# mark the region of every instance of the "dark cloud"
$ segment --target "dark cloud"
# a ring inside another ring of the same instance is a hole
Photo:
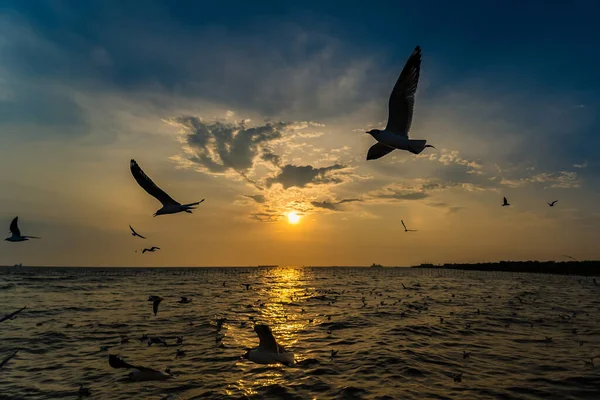
[[[314,185],[323,184],[332,184],[344,182],[342,178],[333,172],[344,169],[347,167],[339,164],[335,164],[331,166],[319,168],[315,168],[310,165],[304,166],[298,166],[287,164],[281,168],[281,170],[277,175],[266,180],[266,185],[269,187],[278,183],[282,185],[285,190],[293,186],[303,188],[310,184]]]
[[[397,191],[391,188],[387,188],[382,192],[375,195],[376,198],[383,199],[406,200],[418,200],[426,198],[430,195],[424,192],[415,192]]]
[[[274,153],[269,149],[265,148],[263,148],[261,158],[265,161],[271,162],[272,164],[276,166],[280,166],[281,162],[281,157]]]
[[[244,196],[252,199],[256,202],[262,204],[266,202],[266,199],[264,195],[246,195]]]
[[[355,198],[354,198],[352,199],[344,199],[340,201],[337,202],[323,201],[320,202],[316,201],[311,202],[312,206],[316,207],[317,208],[321,208],[333,211],[341,211],[341,209],[337,206],[344,203],[355,202],[359,202],[363,200]]]
[[[186,133],[184,139],[190,150],[189,160],[204,167],[208,172],[217,173],[223,173],[229,170],[236,171],[245,178],[249,180],[246,174],[251,170],[258,155],[263,146],[272,141],[281,138],[283,132],[289,124],[284,122],[270,123],[255,127],[248,127],[244,121],[236,123],[215,122],[205,123],[199,118],[191,116],[181,116],[170,121],[182,127]],[[273,157],[278,157],[269,150],[265,150]]]
[[[280,213],[268,212],[256,212],[258,213],[254,213],[250,214],[251,218],[260,222],[269,223],[275,222],[278,221],[281,216],[281,214]]]

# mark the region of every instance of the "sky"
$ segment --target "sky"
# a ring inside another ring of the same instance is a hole
[[[301,2],[87,1],[4,1],[0,6],[0,223],[7,227],[18,214],[22,233],[43,238],[21,243],[0,242],[0,264],[88,266],[242,266],[264,264],[293,265],[369,265],[408,266],[422,263],[481,262],[504,260],[563,260],[565,253],[579,259],[598,259],[600,230],[600,53],[596,51],[600,33],[595,24],[600,7],[596,1],[572,1],[568,7],[542,1],[370,2],[305,1]],[[366,160],[367,149],[376,142],[365,130],[385,127],[389,94],[403,66],[416,44],[424,50],[410,137],[435,145],[419,155],[397,150],[378,160]],[[181,203],[205,200],[194,213],[152,217],[161,204],[138,187],[128,169],[133,158],[158,185]],[[141,255],[140,249],[154,245],[162,250]],[[129,224],[149,239],[131,237]],[[417,232],[404,233],[400,219]],[[512,206],[501,207],[503,195]],[[560,200],[552,209],[545,203]]]

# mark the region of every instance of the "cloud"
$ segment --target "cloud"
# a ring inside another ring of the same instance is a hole
[[[561,171],[554,173],[542,173],[531,176],[518,179],[504,179],[500,181],[500,184],[511,187],[522,187],[529,183],[536,183],[544,185],[547,188],[580,188],[580,181],[577,172]]]
[[[270,223],[277,222],[281,216],[281,214],[280,213],[270,212],[257,212],[250,214],[251,218],[263,223]]]
[[[428,206],[445,209],[450,214],[455,213],[465,208],[466,207],[454,206],[444,202],[430,202],[432,203],[427,203]]]
[[[347,168],[347,166],[336,164],[327,167],[315,168],[311,165],[299,166],[288,164],[281,168],[280,172],[273,177],[266,179],[266,184],[269,188],[275,184],[281,184],[284,189],[295,187],[303,188],[309,185],[332,184],[342,183],[345,180],[339,175],[334,172]]]
[[[344,199],[340,201],[336,202],[326,201],[313,201],[312,200],[311,205],[317,208],[320,208],[329,210],[334,211],[341,211],[341,210],[338,206],[338,205],[346,203],[355,202],[361,202],[362,200],[357,198],[353,198],[351,199]]]
[[[268,143],[281,138],[284,131],[290,124],[282,122],[268,123],[254,127],[249,127],[246,121],[231,123],[218,121],[210,123],[206,123],[196,116],[181,116],[168,121],[182,129],[184,146],[189,160],[201,167],[204,172],[216,174],[222,174],[228,171],[234,171],[246,178],[253,167],[260,150],[262,159],[266,157],[272,160],[278,158],[269,150],[264,148]]]
[[[587,160],[582,164],[574,164],[573,167],[583,169],[583,168],[587,168],[588,167],[588,163]]]
[[[257,203],[262,204],[266,202],[266,199],[264,195],[260,195],[246,195],[244,196],[252,199]]]

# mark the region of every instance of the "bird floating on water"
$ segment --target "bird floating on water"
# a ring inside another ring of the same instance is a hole
[[[408,229],[405,224],[403,220],[401,220],[401,222],[405,230],[405,232],[416,232],[417,230]]]
[[[555,205],[558,201],[559,200],[554,200],[556,201],[553,201],[549,203],[547,203],[550,207],[554,207]]]
[[[249,290],[251,286],[251,284],[242,284],[240,285],[246,288],[246,290]]]
[[[130,224],[129,227],[132,233],[132,236],[136,237],[136,236],[143,239],[145,239],[147,238],[143,236],[136,232],[132,226]]]
[[[188,297],[182,296],[178,302],[178,303],[183,304],[187,304],[192,302],[192,300],[187,298]]]
[[[84,387],[84,385],[83,384],[79,384],[78,396],[83,397],[81,396],[85,396],[86,397],[91,395],[91,392],[89,388]]]
[[[388,110],[388,121],[386,127],[383,131],[378,129],[372,129],[366,132],[375,138],[378,142],[370,148],[367,155],[367,160],[376,159],[381,158],[395,149],[406,150],[414,154],[419,154],[427,147],[435,147],[426,144],[426,140],[415,140],[409,139],[408,134],[412,121],[415,97],[415,93],[417,88],[420,72],[421,60],[421,50],[420,46],[416,46],[409,58],[398,79],[393,89],[389,99]]]
[[[503,198],[503,202],[502,206],[510,206],[510,204],[508,202],[506,197]]]
[[[259,345],[257,348],[248,350],[243,357],[258,364],[273,364],[280,363],[289,366],[294,365],[294,353],[286,350],[283,346],[279,345],[274,337],[270,327],[262,324],[258,324],[254,326],[254,330],[259,337]]]
[[[20,230],[18,226],[18,216],[11,221],[10,228],[9,228],[12,235],[9,237],[5,239],[5,241],[14,242],[22,242],[31,239],[40,239],[40,237],[34,236],[22,236]]]
[[[153,246],[150,248],[145,248],[142,250],[142,254],[144,254],[146,252],[155,252],[156,250],[160,250],[160,247]]]
[[[195,209],[195,205],[201,204],[204,200],[192,203],[184,204],[183,205],[173,199],[165,192],[156,185],[144,172],[139,166],[136,161],[132,159],[130,162],[130,169],[133,176],[137,182],[146,192],[160,201],[163,207],[158,210],[153,216],[168,214],[172,214],[181,212],[192,213],[191,210]]]

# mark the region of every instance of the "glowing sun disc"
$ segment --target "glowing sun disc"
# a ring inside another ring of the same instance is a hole
[[[287,214],[288,222],[291,224],[297,224],[300,220],[301,217],[295,212],[290,212]]]

